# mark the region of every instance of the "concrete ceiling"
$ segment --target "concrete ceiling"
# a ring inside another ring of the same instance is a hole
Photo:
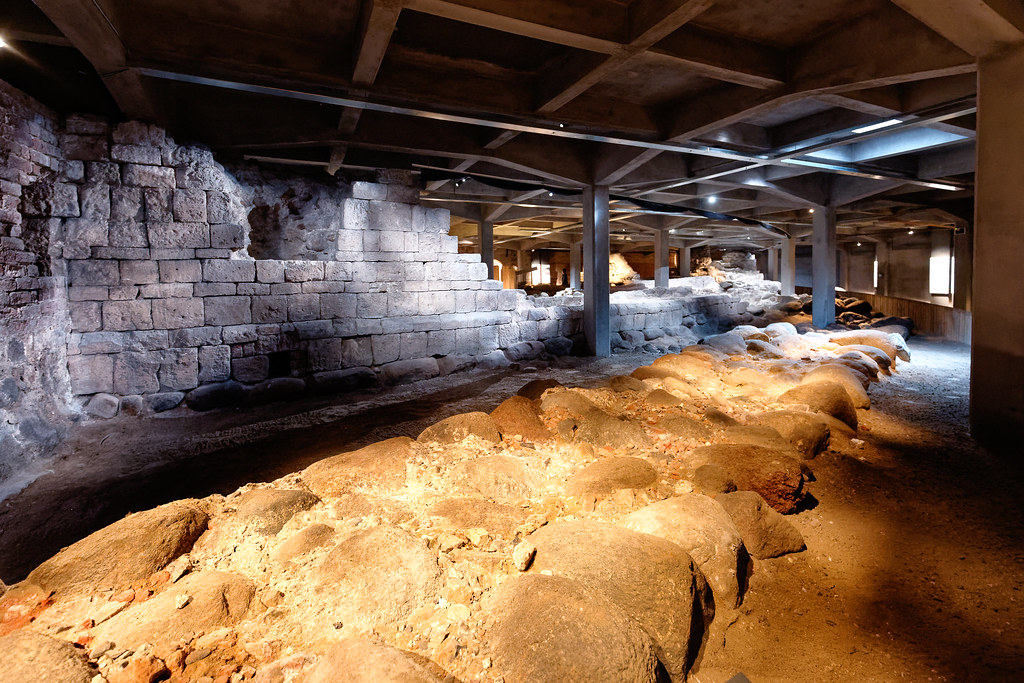
[[[977,57],[1020,33],[1019,19],[1004,0],[529,0],[121,0],[8,0],[0,31],[16,49],[0,56],[0,76],[61,110],[87,110],[159,122],[178,139],[204,142],[224,155],[296,162],[332,172],[347,168],[431,166],[565,187],[608,183],[615,193],[766,220],[800,236],[810,226],[810,207],[834,203],[849,236],[870,229],[900,229],[900,215],[912,216],[916,226],[953,214],[968,219],[973,195],[975,70]],[[560,231],[537,240],[571,234],[580,210],[544,192],[504,191],[472,181],[428,183],[424,195],[466,220],[494,219],[497,239],[527,239],[544,227]],[[673,229],[677,239],[700,243],[710,235],[768,245],[766,234],[719,221],[629,212],[618,206],[620,227],[637,236]],[[865,132],[866,127],[896,118],[901,123]]]

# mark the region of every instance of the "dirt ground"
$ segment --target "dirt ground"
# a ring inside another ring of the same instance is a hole
[[[912,337],[913,362],[871,389],[873,408],[860,414],[864,444],[853,457],[829,451],[810,463],[816,479],[809,487],[818,504],[789,519],[805,536],[807,551],[755,563],[747,596],[734,624],[715,628],[718,638],[690,679],[705,683],[725,681],[740,671],[753,681],[1019,680],[1024,667],[1024,615],[1020,605],[1024,571],[1024,505],[1019,496],[1022,479],[1019,464],[987,454],[967,438],[969,355],[966,347]],[[400,434],[415,437],[425,426],[454,413],[491,409],[530,379],[553,377],[567,385],[588,386],[652,361],[651,355],[619,355],[605,360],[569,360],[499,372],[481,372],[349,397],[341,404],[323,401],[291,406],[287,415],[271,405],[254,413],[222,413],[189,420],[172,415],[146,420],[144,430],[127,418],[80,428],[53,471],[0,505],[0,578],[10,583],[60,548],[130,512],[179,498],[231,492],[248,481],[270,481],[326,456]]]

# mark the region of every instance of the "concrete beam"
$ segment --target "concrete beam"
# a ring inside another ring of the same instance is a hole
[[[1024,41],[1024,5],[1014,0],[891,0],[898,6],[971,55],[982,57],[995,53],[1004,48]]]
[[[609,231],[609,190],[607,186],[588,186],[584,188],[583,207],[584,331],[589,351],[593,356],[606,357],[610,355],[610,308],[609,260],[610,254]]]
[[[95,2],[68,2],[61,0],[34,0],[35,4],[93,66],[122,112],[127,118],[151,121],[160,121],[160,113],[151,100],[139,72],[128,67],[128,52],[119,35],[117,28]]]

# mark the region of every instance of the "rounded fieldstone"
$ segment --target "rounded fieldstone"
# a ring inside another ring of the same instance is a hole
[[[716,499],[731,517],[743,540],[745,546],[750,555],[758,559],[767,559],[804,550],[806,546],[800,532],[759,495],[752,491],[737,491],[720,495]]]
[[[658,480],[657,470],[648,462],[639,458],[625,457],[614,457],[604,459],[590,464],[569,478],[566,487],[567,494],[574,496],[603,496],[621,489],[642,489],[655,485]]]
[[[650,636],[620,608],[598,592],[568,578],[540,575],[525,575],[505,581],[496,592],[488,617],[492,625],[489,631],[489,643],[496,669],[506,680],[559,683],[563,681],[586,681],[596,683],[652,683],[659,679],[659,665]]]
[[[490,414],[502,435],[519,435],[530,442],[542,442],[551,439],[553,435],[540,419],[533,402],[526,397],[517,395],[509,398],[504,401],[494,410]]]
[[[856,409],[843,385],[829,380],[824,380],[797,386],[785,392],[776,399],[778,403],[794,405],[806,405],[810,410],[832,416],[856,430],[858,425]]]
[[[351,490],[360,490],[389,495],[400,492],[406,486],[406,463],[411,455],[413,441],[408,437],[396,437],[375,443],[358,450],[344,453],[313,463],[302,472],[302,480],[311,491],[321,498],[336,497]]]
[[[0,637],[0,679],[7,683],[38,683],[42,681],[49,683],[89,683],[97,673],[89,665],[83,651],[77,649],[69,642],[26,629],[21,629]]]
[[[92,396],[85,407],[86,413],[93,417],[104,419],[110,419],[117,415],[120,405],[119,399],[115,396],[105,393],[99,393]]]
[[[224,382],[204,385],[190,391],[185,398],[186,405],[193,410],[200,412],[237,405],[242,399],[245,393],[245,388],[238,382],[231,380]]]
[[[457,443],[472,435],[487,441],[501,443],[501,438],[497,425],[490,415],[482,412],[471,412],[452,416],[426,428],[416,439],[420,442],[433,442],[441,444],[452,444]]]
[[[236,516],[239,520],[252,522],[259,533],[266,535],[277,534],[283,527],[297,512],[311,508],[321,500],[309,491],[296,490],[254,489],[242,495],[237,504]]]
[[[164,392],[162,393],[152,394],[146,395],[144,399],[147,407],[154,412],[158,413],[173,409],[180,405],[185,398],[184,392]]]
[[[347,683],[439,683],[440,679],[410,657],[408,653],[385,644],[377,644],[363,639],[349,638],[334,644],[319,659],[303,680],[307,683],[336,683],[340,681]]]
[[[805,496],[803,471],[800,460],[794,457],[791,450],[787,452],[775,449],[743,444],[716,444],[695,449],[690,455],[695,463],[715,465],[722,468],[735,483],[738,489],[754,491],[760,494],[776,509],[783,513],[795,512]]]

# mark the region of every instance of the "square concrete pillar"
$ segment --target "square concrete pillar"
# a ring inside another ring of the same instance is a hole
[[[974,261],[972,302],[971,397],[970,412],[972,435],[981,442],[1021,458],[1019,439],[1024,426],[1024,305],[1024,279],[1020,275],[1020,263],[1024,248],[1024,129],[1020,122],[1024,106],[1024,45],[1018,45],[978,61],[977,157],[975,187]]]
[[[610,246],[609,237],[609,188],[605,186],[587,186],[583,193],[583,257],[584,279],[584,331],[589,351],[595,356],[606,357],[610,355],[610,333],[609,300],[610,294],[609,271]]]
[[[954,261],[953,304],[955,308],[969,311],[972,310],[973,245],[973,226],[969,226],[964,232],[954,235],[953,249]]]
[[[767,279],[775,281],[779,281],[779,261],[780,253],[779,249],[775,247],[772,247],[767,250]]]
[[[812,293],[813,297],[812,316],[813,325],[817,328],[823,328],[835,321],[835,291],[837,279],[836,264],[836,212],[834,207],[820,206],[815,209],[813,224],[812,247]]]
[[[690,246],[679,249],[680,267],[680,272],[682,277],[690,277],[691,273],[691,262],[692,254]]]
[[[572,242],[570,246],[569,287],[574,290],[579,290],[581,286],[582,254],[582,242]]]
[[[780,251],[780,272],[781,294],[791,296],[795,295],[796,265],[796,257],[795,252],[796,246],[796,242],[795,238],[783,238],[782,245]]]
[[[876,284],[874,293],[878,295],[888,296],[889,292],[889,263],[890,243],[887,239],[875,243],[875,276]]]
[[[655,232],[654,250],[655,264],[654,274],[655,287],[667,288],[669,285],[669,235],[667,231],[659,230]]]
[[[480,246],[481,261],[487,265],[488,269],[488,279],[494,279],[494,264],[493,225],[493,221],[482,219],[478,224],[478,230]]]

